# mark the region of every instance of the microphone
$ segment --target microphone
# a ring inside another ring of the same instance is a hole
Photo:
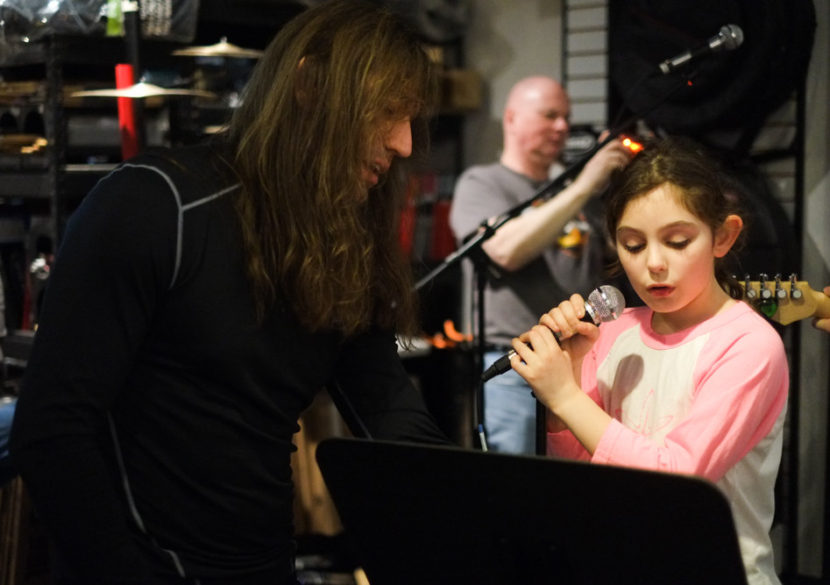
[[[715,53],[726,50],[733,50],[739,47],[742,43],[744,39],[743,31],[738,25],[732,24],[727,24],[722,27],[717,34],[708,40],[707,43],[695,49],[687,51],[660,63],[659,68],[663,74],[668,74],[684,66],[693,61],[710,53]]]
[[[600,323],[615,320],[620,316],[625,306],[625,300],[623,295],[616,287],[609,285],[603,285],[591,291],[585,304],[585,314],[581,320],[599,325]],[[492,364],[482,375],[482,383],[511,369],[510,360],[516,354],[516,350],[511,350]],[[559,334],[555,332],[555,337],[559,342]]]

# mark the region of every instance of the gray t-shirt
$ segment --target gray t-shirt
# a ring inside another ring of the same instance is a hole
[[[488,272],[488,282],[484,297],[485,311],[485,336],[488,344],[509,345],[511,339],[535,325],[542,314],[575,292],[586,296],[602,279],[603,247],[601,234],[595,229],[588,229],[588,237],[583,236],[583,245],[573,248],[564,249],[557,245],[552,246],[522,268],[514,272],[503,271],[490,262]],[[542,185],[497,163],[471,167],[462,174],[456,183],[450,215],[450,224],[458,242],[475,233],[484,220],[500,215],[532,197]],[[526,209],[523,213],[533,213],[533,207]]]

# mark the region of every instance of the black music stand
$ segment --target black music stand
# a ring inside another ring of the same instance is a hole
[[[324,440],[318,447],[317,459],[345,529],[371,585],[612,585],[699,585],[703,583],[747,585],[729,505],[719,490],[710,482],[690,477],[532,456],[518,456],[453,448],[340,438]]]

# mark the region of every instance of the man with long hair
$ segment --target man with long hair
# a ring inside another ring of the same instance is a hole
[[[364,430],[380,439],[446,442],[406,374],[397,353],[396,334],[411,334],[417,327],[411,279],[396,238],[396,214],[406,178],[405,162],[425,147],[425,117],[434,101],[436,83],[432,66],[414,34],[392,14],[374,4],[353,0],[334,0],[304,11],[281,30],[260,59],[227,131],[207,144],[143,155],[122,164],[91,191],[70,222],[52,273],[12,432],[12,455],[54,543],[57,583],[250,585],[295,583],[293,568],[291,455],[298,417],[322,388],[335,382],[358,414]]]

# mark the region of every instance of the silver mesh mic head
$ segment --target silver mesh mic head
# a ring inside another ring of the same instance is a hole
[[[591,292],[588,297],[586,304],[586,311],[597,325],[600,323],[617,319],[622,313],[625,307],[625,302],[623,294],[616,287],[609,285],[602,285]]]
[[[722,27],[719,32],[719,47],[712,47],[716,49],[733,50],[739,47],[743,43],[744,35],[742,30],[738,25],[732,24],[727,24]]]

